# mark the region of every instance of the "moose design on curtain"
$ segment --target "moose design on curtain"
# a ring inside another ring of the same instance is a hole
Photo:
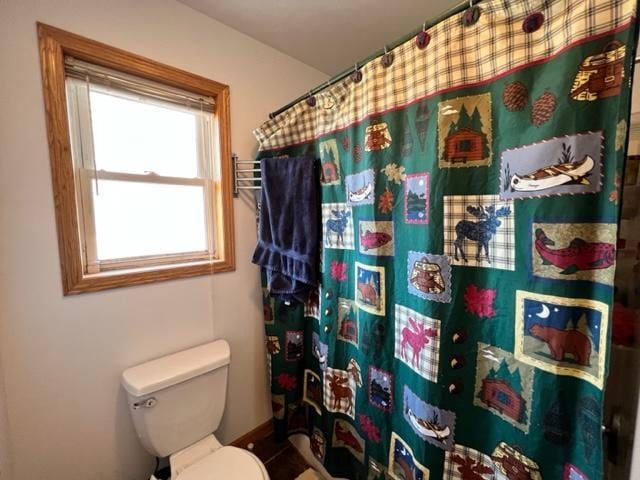
[[[285,305],[263,292],[275,428],[280,437],[300,431],[310,436],[312,451],[333,475],[357,479],[587,479],[602,478],[601,417],[611,324],[619,186],[623,169],[637,28],[635,0],[485,0],[432,26],[307,101],[302,101],[257,129],[261,157],[313,155],[321,161],[322,243],[321,284],[304,305]]]

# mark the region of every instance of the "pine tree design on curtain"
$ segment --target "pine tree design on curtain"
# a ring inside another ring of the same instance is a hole
[[[599,479],[602,475],[601,417],[611,325],[618,205],[611,190],[618,184],[626,152],[623,140],[629,115],[630,85],[636,38],[636,0],[559,0],[544,2],[485,0],[427,29],[394,49],[384,65],[379,58],[359,67],[359,73],[330,87],[313,102],[302,101],[254,131],[260,143],[260,157],[313,154],[322,162],[322,282],[305,305],[287,305],[264,297],[275,428],[280,439],[296,431],[308,434],[314,454],[334,476],[356,479],[548,480]]]

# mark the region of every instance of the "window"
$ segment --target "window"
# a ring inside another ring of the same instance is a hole
[[[80,236],[85,265],[88,273],[146,264],[174,263],[178,260],[205,260],[215,255],[213,191],[215,165],[211,140],[213,136],[212,100],[183,97],[184,102],[176,103],[160,98],[160,94],[136,93],[127,84],[114,86],[112,78],[125,79],[121,74],[68,58],[66,84],[67,106],[80,218]],[[133,79],[141,87],[151,88],[150,82]],[[164,92],[156,85],[153,91],[178,96],[174,90]]]
[[[496,396],[499,403],[505,406],[510,406],[511,404],[511,400],[510,396],[506,393],[501,391],[498,391]]]
[[[458,150],[461,152],[470,152],[472,149],[472,141],[467,139],[468,140],[460,140],[458,143]]]
[[[64,290],[67,294],[232,270],[234,266],[228,98],[229,87],[39,23],[41,58],[57,222]]]

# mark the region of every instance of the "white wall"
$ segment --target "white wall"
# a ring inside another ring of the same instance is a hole
[[[326,79],[325,75],[172,0],[0,0],[0,321],[0,361],[4,377],[13,462],[16,480],[144,479],[153,462],[138,444],[118,381],[121,371],[131,365],[215,338],[228,338],[233,351],[226,413],[218,435],[226,443],[267,420],[271,416],[266,383],[258,270],[248,262],[256,238],[252,206],[241,200],[235,200],[237,255],[237,272],[69,297],[62,297],[35,22],[41,21],[231,85],[232,148],[244,158],[252,156],[256,145],[250,131],[267,118],[267,113]]]

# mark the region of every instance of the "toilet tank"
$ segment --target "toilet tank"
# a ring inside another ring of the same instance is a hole
[[[218,427],[224,410],[227,382],[227,373],[230,360],[230,349],[228,343],[222,339],[159,358],[125,370],[122,375],[122,384],[127,393],[129,408],[137,434],[143,446],[153,455],[159,457],[166,457],[200,440],[215,431]]]

